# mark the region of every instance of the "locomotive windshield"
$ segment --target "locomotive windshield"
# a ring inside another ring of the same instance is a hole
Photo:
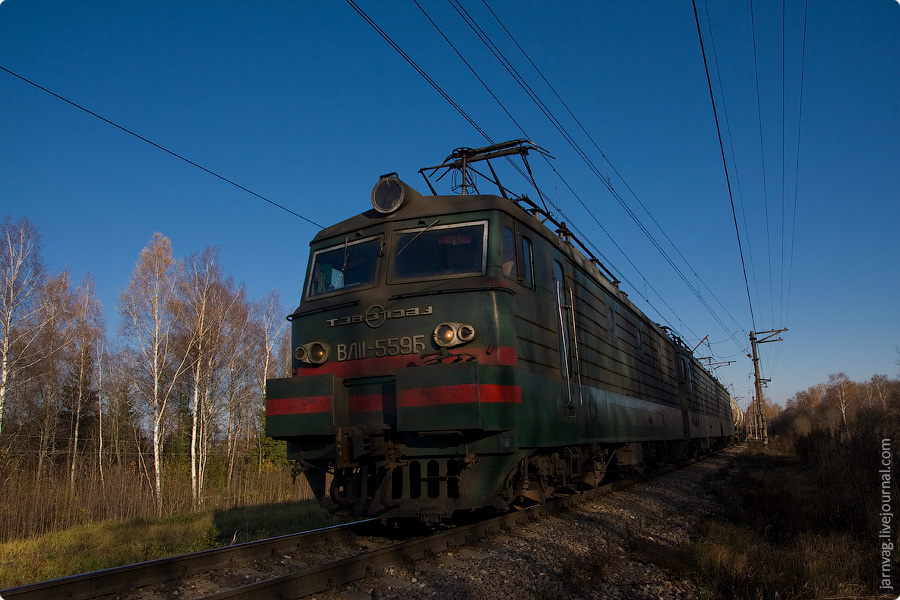
[[[377,261],[381,251],[381,242],[379,238],[371,238],[366,240],[352,242],[346,241],[338,245],[316,251],[313,257],[313,263],[309,278],[307,297],[314,297],[351,288],[372,284],[375,280]]]
[[[484,274],[486,263],[487,235],[487,222],[482,222],[453,225],[435,226],[436,222],[427,227],[397,232],[394,243],[393,279],[423,279],[440,277]]]

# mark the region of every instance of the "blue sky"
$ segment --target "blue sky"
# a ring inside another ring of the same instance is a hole
[[[788,328],[783,342],[761,346],[763,374],[772,380],[767,393],[777,403],[841,370],[856,381],[877,373],[897,377],[900,340],[900,5],[896,0],[814,2],[807,7],[799,0],[753,2],[733,2],[698,3],[749,280],[751,313],[692,5],[688,1],[562,2],[460,0],[465,8],[664,249],[665,258],[447,1],[418,2],[495,95],[494,99],[414,2],[357,0],[358,5],[495,141],[528,137],[555,157],[550,161],[531,158],[537,181],[567,222],[576,224],[623,279],[630,296],[650,317],[679,331],[691,346],[710,336],[696,354],[737,361],[716,371],[746,406],[749,395],[748,331]],[[453,148],[489,143],[345,2],[54,2],[7,0],[0,2],[0,65],[319,224],[328,225],[369,208],[369,192],[380,174],[396,171],[411,185],[427,192],[417,170],[441,161]],[[288,310],[298,303],[310,240],[318,228],[123,132],[0,70],[0,214],[29,217],[43,234],[45,260],[53,270],[68,268],[76,282],[90,271],[107,312],[109,332],[117,331],[116,296],[127,284],[140,251],[157,230],[170,238],[178,256],[219,245],[224,266],[255,300],[275,288]],[[547,80],[551,90],[487,9],[488,5]],[[514,172],[503,175],[507,187],[526,193],[529,187]]]

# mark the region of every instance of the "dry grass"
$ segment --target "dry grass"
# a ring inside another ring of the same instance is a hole
[[[785,452],[784,448],[766,451],[754,447],[740,458],[737,474],[721,492],[727,511],[724,519],[710,522],[701,538],[693,544],[691,557],[703,588],[710,598],[785,599],[847,598],[864,596],[872,593],[874,542],[867,538],[867,533],[855,527],[854,512],[863,510],[845,490],[846,482],[836,481],[840,476],[840,465],[832,464],[829,470],[821,471]]]
[[[867,593],[867,587],[860,577],[863,567],[862,557],[865,549],[852,535],[836,533],[815,534],[809,533],[800,535],[786,544],[774,543],[748,527],[724,522],[710,523],[705,536],[694,545],[694,556],[705,585],[715,591],[713,595],[731,598],[819,598],[854,597]]]
[[[307,530],[334,524],[335,520],[312,500],[221,510],[208,509],[161,519],[133,519],[121,522],[107,522],[80,526],[27,539],[0,544],[0,589],[76,574],[214,548],[242,542]]]
[[[64,474],[36,479],[23,469],[9,474],[3,480],[3,500],[0,504],[0,542],[8,542],[105,521],[121,521],[140,518],[156,518],[158,514],[152,489],[141,472],[130,468],[113,467],[106,469],[102,482],[96,473],[79,478],[75,489],[71,490]],[[293,485],[288,466],[261,469],[251,468],[238,473],[227,488],[224,481],[211,480],[206,490],[202,508],[223,510],[235,507],[311,499],[312,494],[304,478],[300,478]],[[186,473],[170,467],[164,475],[164,517],[191,511],[190,482]]]
[[[81,573],[310,529],[334,524],[332,517],[315,503],[305,478],[292,483],[289,467],[269,464],[260,469],[254,465],[236,473],[228,487],[223,477],[211,477],[201,510],[191,511],[190,483],[181,470],[170,465],[165,474],[164,517],[158,518],[153,495],[144,475],[136,469],[112,467],[105,470],[103,479],[86,472],[72,491],[63,473],[37,479],[24,470],[7,470],[3,475],[4,490],[0,510],[0,589]]]

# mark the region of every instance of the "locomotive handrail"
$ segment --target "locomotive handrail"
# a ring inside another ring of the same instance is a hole
[[[526,211],[536,217],[538,214],[553,225],[561,232],[565,235],[565,242],[571,245],[571,242],[575,242],[579,248],[598,269],[603,272],[607,279],[618,289],[620,282],[615,276],[590,250],[571,230],[569,230],[565,223],[557,221],[550,213],[538,206],[526,195],[511,201],[525,210],[519,203],[525,204],[530,208]]]

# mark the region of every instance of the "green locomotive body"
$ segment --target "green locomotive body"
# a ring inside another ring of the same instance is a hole
[[[522,496],[541,500],[558,487],[595,486],[610,472],[640,470],[649,464],[727,444],[734,436],[730,395],[693,357],[690,349],[640,312],[602,269],[576,248],[563,224],[555,231],[547,227],[549,216],[525,199],[514,200],[492,195],[422,196],[393,176],[386,176],[373,189],[373,209],[321,231],[312,242],[302,304],[292,316],[293,377],[267,380],[266,434],[287,441],[289,455],[303,472],[320,502],[333,511],[359,515],[419,518],[430,522],[484,506],[503,508]]]

